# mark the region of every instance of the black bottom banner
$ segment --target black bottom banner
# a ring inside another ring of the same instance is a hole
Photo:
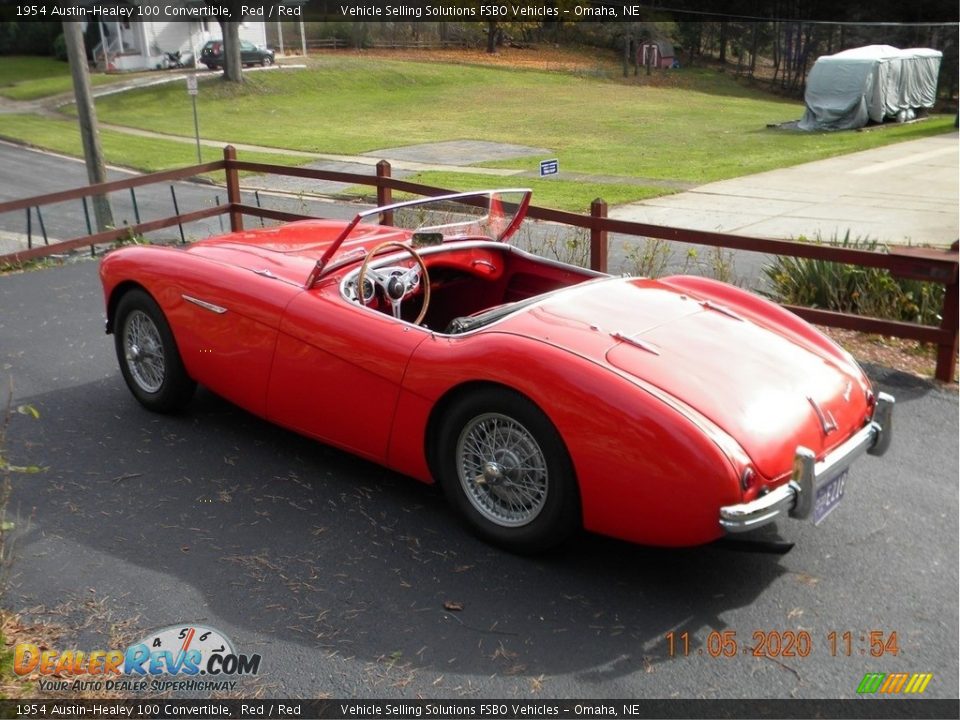
[[[295,700],[260,699],[251,701],[233,700],[0,700],[0,718],[128,718],[132,720],[152,718],[231,718],[242,720],[311,718],[318,719],[388,720],[398,718],[424,718],[482,720],[520,720],[526,718],[581,718],[596,720],[627,718],[947,718],[956,719],[960,713],[960,700],[889,699],[821,700],[537,700]]]

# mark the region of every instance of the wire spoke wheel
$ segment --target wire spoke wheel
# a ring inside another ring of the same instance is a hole
[[[561,544],[582,526],[579,492],[573,466],[564,441],[546,414],[528,398],[508,388],[487,385],[475,387],[454,400],[445,408],[436,426],[433,448],[437,478],[449,502],[461,515],[473,532],[488,541],[519,553],[541,552]]]
[[[162,386],[165,376],[165,360],[163,343],[158,328],[152,319],[142,310],[134,310],[127,316],[123,331],[123,344],[125,361],[132,377],[142,390],[149,393],[157,393]]]
[[[130,391],[139,402],[149,409],[158,412],[169,412],[183,408],[193,395],[196,384],[186,371],[174,336],[164,313],[154,299],[141,288],[127,290],[118,301],[115,313],[115,348],[122,375]]]
[[[471,504],[487,520],[504,527],[517,527],[529,524],[541,513],[548,499],[549,475],[546,458],[533,434],[515,419],[499,413],[485,413],[474,418],[466,424],[460,434],[456,449],[456,461],[460,482]]]

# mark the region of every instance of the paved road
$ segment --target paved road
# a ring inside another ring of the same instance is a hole
[[[35,619],[62,623],[64,647],[101,648],[131,641],[150,628],[198,620],[223,630],[242,651],[263,654],[265,674],[242,687],[274,697],[550,697],[851,698],[866,671],[934,672],[927,696],[956,699],[958,692],[958,413],[956,393],[890,371],[871,369],[880,386],[898,396],[895,445],[884,459],[865,457],[857,466],[842,506],[820,528],[788,522],[778,529],[797,546],[785,557],[710,547],[688,550],[651,550],[587,535],[566,550],[538,558],[519,558],[488,547],[465,532],[433,489],[271,426],[202,391],[187,412],[173,417],[149,414],[130,398],[117,370],[110,337],[104,336],[95,262],[0,277],[0,380],[12,379],[16,401],[35,404],[42,417],[15,416],[8,439],[12,461],[46,465],[45,474],[15,479],[11,506],[17,517],[16,557],[3,603]],[[747,645],[756,631],[808,630],[814,646],[806,658],[709,657],[711,633],[731,630]],[[897,657],[869,658],[866,632],[897,633],[901,652]],[[664,638],[667,632],[690,633],[690,656],[670,658]],[[831,656],[828,633],[853,631],[853,656]],[[445,611],[447,600],[464,604],[461,612]]]
[[[29,149],[0,140],[0,202],[80,187],[88,184],[85,166],[81,160]],[[226,202],[226,193],[223,188],[203,183],[177,182],[137,188],[135,192],[139,217],[143,222],[175,215],[174,197],[181,214]],[[42,220],[51,243],[86,235],[87,229],[82,200],[41,206]],[[279,195],[261,191],[259,201],[264,207],[327,217],[351,217],[357,209],[332,204],[324,199],[295,193]],[[14,213],[0,213],[0,255],[27,246],[27,219],[25,209]],[[109,194],[116,225],[134,224],[137,217],[132,196],[128,190]],[[184,235],[187,240],[202,238],[230,228],[226,218],[214,218],[184,225]],[[148,234],[152,240],[180,238],[179,229],[175,226]],[[314,182],[308,189],[315,193],[332,192],[344,188],[343,184]],[[35,209],[32,218],[33,244],[44,243]],[[109,180],[123,179],[137,173],[112,167],[108,172]],[[373,166],[356,165],[343,169],[360,174],[376,174]],[[252,189],[242,194],[245,203],[256,205],[258,201]],[[259,221],[250,218],[247,226],[253,226]]]

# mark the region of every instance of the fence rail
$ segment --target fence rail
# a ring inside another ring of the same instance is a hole
[[[942,284],[945,288],[940,326],[927,326],[805,307],[784,306],[806,320],[828,326],[910,339],[937,345],[936,378],[952,382],[956,369],[958,345],[958,252],[923,248],[898,248],[886,253],[860,249],[785,241],[638,223],[608,218],[606,203],[598,199],[591,204],[589,215],[531,206],[527,216],[531,218],[589,230],[591,267],[606,272],[608,236],[613,233],[768,254],[807,258],[885,269],[895,276]],[[224,170],[227,195],[226,204],[93,234],[0,256],[0,266],[15,264],[79,248],[117,241],[130,236],[228,213],[232,231],[243,230],[243,215],[289,222],[309,216],[247,205],[240,200],[239,171],[247,171],[376,187],[378,205],[390,204],[393,190],[434,197],[453,191],[392,178],[387,161],[378,162],[375,176],[241,161],[232,146],[227,146],[223,160],[34,197],[0,203],[0,214],[142,186],[189,178],[204,173]]]

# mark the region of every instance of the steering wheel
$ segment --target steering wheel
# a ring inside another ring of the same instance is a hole
[[[370,275],[376,284],[380,286],[386,298],[390,301],[393,315],[398,320],[401,316],[401,305],[403,300],[412,295],[422,283],[424,290],[422,308],[413,324],[419,325],[426,315],[430,299],[430,283],[427,268],[420,254],[412,247],[396,241],[387,241],[375,247],[365,258],[360,268],[357,278],[357,299],[366,306],[374,296],[373,292],[368,299],[364,291],[366,275]],[[405,251],[415,259],[416,265],[403,273],[392,272],[388,274],[381,273],[370,267],[373,258],[386,248],[393,248]]]

